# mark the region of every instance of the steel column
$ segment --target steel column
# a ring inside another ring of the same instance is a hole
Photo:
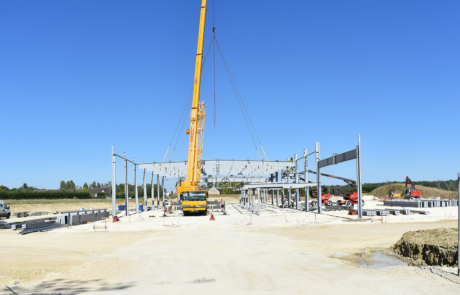
[[[134,180],[135,192],[135,196],[136,210],[136,214],[139,214],[139,206],[138,193],[137,180],[136,169],[136,165],[133,157]]]
[[[289,188],[288,191],[288,208],[291,208],[291,188]],[[290,171],[288,168],[287,173],[287,183],[290,183]]]
[[[155,208],[154,199],[154,173],[152,170],[151,175],[151,198],[152,210],[156,209]]]
[[[460,173],[458,173],[458,210],[458,247],[458,276],[460,276]]]
[[[252,189],[252,210],[254,214],[255,212],[255,189]]]
[[[114,146],[112,146],[112,217],[115,217],[116,215],[116,157],[114,151]]]
[[[160,206],[160,177],[158,173],[157,175],[157,207],[159,210]]]
[[[358,199],[358,218],[361,219],[362,217],[362,188],[361,169],[361,150],[360,139],[360,135],[358,135],[357,158],[357,179]]]
[[[279,207],[279,190],[277,190],[276,193],[276,206]],[[276,182],[280,182],[279,175],[280,175],[279,172],[276,172]]]
[[[322,214],[322,202],[321,197],[322,199],[321,184],[321,176],[320,169],[318,164],[320,160],[320,144],[318,141],[315,145],[316,162],[316,166],[317,190],[318,212],[320,214]]]
[[[129,216],[129,206],[128,189],[128,176],[127,165],[127,161],[125,153],[124,154],[124,160],[125,178],[125,200],[126,212],[126,216]]]
[[[298,156],[296,153],[294,156],[295,164],[296,162],[294,174],[295,176],[295,183],[297,183],[299,182],[298,175]],[[300,193],[299,195],[299,190],[297,187],[296,192],[296,208],[298,211],[299,207],[299,199]]]
[[[161,187],[162,195],[162,204],[164,208],[165,205],[165,188],[164,186],[165,178],[166,177],[162,176],[162,189]]]
[[[261,189],[257,189],[258,199],[258,211],[257,215],[260,216],[261,206],[260,190]]]
[[[147,203],[148,195],[147,190],[146,175],[146,171],[147,170],[143,169],[143,178],[144,194],[144,206],[143,210],[144,212],[147,211]]]
[[[304,177],[305,179],[305,183],[308,184],[308,153],[307,149],[304,149],[304,169],[305,173]],[[305,188],[305,211],[308,212],[309,212],[309,188],[307,185]]]

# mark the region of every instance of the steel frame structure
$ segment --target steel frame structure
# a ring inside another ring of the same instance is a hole
[[[295,209],[299,210],[300,188],[305,188],[305,211],[310,212],[309,199],[309,189],[312,185],[317,187],[318,213],[322,214],[321,197],[321,178],[321,169],[329,166],[356,159],[358,202],[358,218],[362,218],[361,148],[360,135],[358,135],[358,144],[355,149],[341,154],[334,154],[330,158],[320,159],[320,143],[316,142],[314,151],[310,154],[305,148],[300,159],[296,153],[289,161],[279,161],[227,160],[202,160],[201,167],[201,179],[206,183],[227,181],[244,183],[244,185],[236,190],[240,190],[240,203],[246,208],[256,213],[255,202],[255,193],[257,189],[258,201],[257,215],[260,215],[261,202],[268,203],[267,193],[271,191],[271,203],[275,206],[275,190],[276,192],[276,206],[280,206],[279,197],[281,191],[281,204],[284,208],[285,202],[284,190],[288,189],[287,200],[287,207],[292,209],[292,190],[295,189]],[[136,204],[136,213],[139,213],[136,171],[136,167],[143,169],[144,191],[144,210],[147,210],[147,195],[146,172],[151,172],[152,196],[152,207],[155,208],[154,197],[154,175],[157,174],[157,192],[158,200],[156,208],[160,208],[160,176],[162,188],[162,205],[165,206],[165,196],[164,183],[166,179],[176,179],[181,180],[185,179],[187,171],[187,161],[159,163],[136,163],[127,159],[125,154],[121,156],[116,154],[112,145],[112,212],[116,212],[116,156],[124,160],[125,180],[125,192],[127,215],[129,217],[127,162],[133,163]],[[309,181],[308,157],[315,154],[316,176],[316,182]],[[304,159],[304,172],[299,172],[298,162]],[[305,176],[302,183],[299,177],[302,173]],[[261,193],[264,194],[261,200]]]

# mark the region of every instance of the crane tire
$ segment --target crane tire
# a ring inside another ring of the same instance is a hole
[[[347,200],[346,202],[346,206],[353,206],[353,202],[351,200]]]
[[[328,206],[332,206],[333,204],[333,202],[331,201],[327,201],[326,204]]]
[[[318,206],[318,202],[316,201],[312,201],[311,204],[313,206]]]
[[[363,207],[365,205],[365,201],[363,200],[361,200],[361,206]]]
[[[9,213],[6,218],[7,219],[9,219],[11,215],[10,213]]]

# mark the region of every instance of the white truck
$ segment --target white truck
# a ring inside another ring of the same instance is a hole
[[[6,205],[6,203],[2,200],[0,200],[0,218],[5,217],[7,218],[5,219],[9,219],[11,215],[10,207]]]

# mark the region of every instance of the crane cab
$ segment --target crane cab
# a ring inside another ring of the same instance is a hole
[[[179,196],[182,203],[182,209],[185,216],[189,215],[191,213],[197,213],[203,215],[207,215],[207,204],[208,192],[203,190],[197,191],[185,191],[181,192]]]

